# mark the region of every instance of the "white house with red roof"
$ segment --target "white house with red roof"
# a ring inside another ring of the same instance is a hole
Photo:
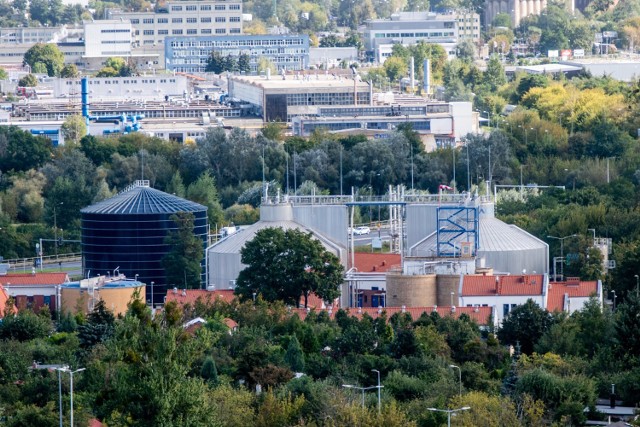
[[[13,273],[0,276],[0,285],[2,285],[9,296],[14,298],[17,309],[23,309],[29,307],[35,311],[39,310],[42,306],[46,305],[53,311],[60,308],[60,286],[70,282],[67,272],[62,272],[44,273],[34,272],[21,274]]]
[[[551,312],[563,312],[571,313],[581,310],[591,296],[595,295],[602,304],[603,300],[603,289],[601,281],[581,281],[577,278],[567,278],[567,282],[549,282],[549,275],[464,275],[461,280],[460,299],[460,305],[470,307],[476,306],[487,307],[495,306],[496,320],[498,324],[517,306],[531,299],[541,307]]]
[[[459,302],[462,307],[471,307],[475,306],[486,307],[495,307],[496,322],[500,324],[513,308],[531,299],[545,309],[548,285],[548,275],[537,274],[535,275],[466,275],[462,276],[459,294]]]
[[[602,283],[600,280],[596,281],[581,281],[577,278],[567,277],[566,282],[550,282],[548,286],[547,309],[550,312],[566,312],[570,314],[581,310],[592,295],[595,295],[602,306],[604,297]]]

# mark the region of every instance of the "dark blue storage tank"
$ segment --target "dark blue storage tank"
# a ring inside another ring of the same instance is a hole
[[[166,292],[167,283],[162,261],[170,248],[165,242],[168,231],[177,229],[176,225],[169,217],[178,212],[192,212],[195,218],[194,234],[202,240],[203,249],[201,263],[203,267],[201,283],[204,282],[204,259],[208,230],[207,207],[149,187],[148,181],[139,181],[114,197],[104,200],[81,210],[82,249],[83,259],[83,276],[107,275],[119,267],[119,272],[131,278],[138,274],[138,280],[146,284],[147,299],[151,299],[151,281],[155,283],[153,291],[154,302],[161,303]]]

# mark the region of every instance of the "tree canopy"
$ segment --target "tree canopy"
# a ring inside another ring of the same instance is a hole
[[[339,297],[339,286],[342,282],[343,268],[336,256],[326,250],[318,240],[314,239],[311,233],[305,233],[296,229],[284,230],[276,227],[259,230],[254,238],[244,246],[241,252],[242,263],[248,266],[238,276],[236,293],[245,299],[251,299],[254,293],[269,301],[281,300],[294,306],[298,305],[302,297],[304,297],[304,306],[307,306],[309,294],[314,293],[327,302]]]

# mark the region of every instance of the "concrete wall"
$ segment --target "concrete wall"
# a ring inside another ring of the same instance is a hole
[[[441,306],[450,306],[452,299],[452,291],[453,293],[453,306],[459,306],[459,293],[460,275],[437,275],[437,301],[436,305]]]
[[[386,305],[390,307],[407,306],[407,307],[418,306],[432,306],[437,305],[437,290],[436,275],[423,275],[407,276],[395,273],[389,273],[387,276],[387,286],[386,284],[387,298]]]
[[[241,255],[238,253],[217,253],[213,250],[208,252],[207,256],[209,260],[208,286],[213,286],[217,289],[229,289],[235,287],[230,285],[230,280],[236,280],[239,274],[245,267],[241,262]]]

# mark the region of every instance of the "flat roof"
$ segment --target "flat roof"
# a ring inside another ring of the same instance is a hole
[[[573,72],[580,71],[583,67],[555,63],[546,64],[525,66],[517,66],[515,71],[524,71],[529,73],[540,74],[548,73],[569,72]]]
[[[294,89],[299,88],[306,89],[329,88],[353,88],[354,82],[351,76],[347,77],[338,75],[326,74],[324,72],[315,74],[295,74],[287,73],[284,80],[281,75],[271,75],[270,80],[263,76],[234,76],[230,79],[235,82],[248,84],[265,89]],[[360,81],[356,85],[361,89],[369,90],[368,82]]]

